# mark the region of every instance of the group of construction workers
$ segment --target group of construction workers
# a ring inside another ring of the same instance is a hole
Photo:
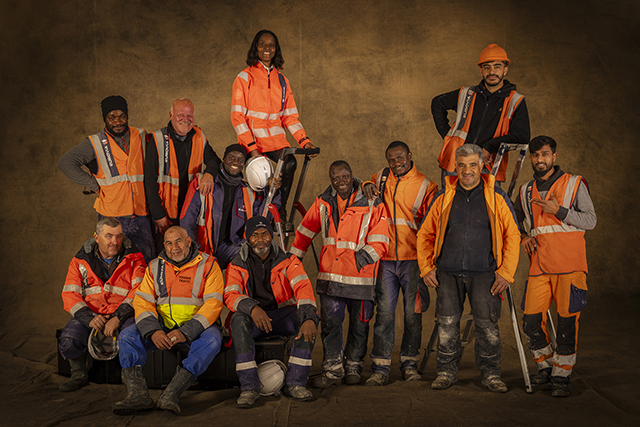
[[[563,172],[556,164],[556,141],[546,136],[531,138],[525,99],[505,77],[510,63],[505,50],[492,43],[479,55],[481,82],[433,98],[432,115],[444,142],[438,161],[441,169],[441,187],[419,171],[408,144],[394,140],[383,153],[387,164],[365,182],[354,176],[350,163],[339,159],[329,166],[329,186],[312,204],[296,229],[285,222],[284,233],[296,233],[289,251],[276,243],[273,216],[264,207],[271,200],[284,219],[296,164],[293,154],[285,158],[281,176],[271,178],[261,191],[248,185],[242,174],[248,158],[264,156],[276,161],[287,143],[284,127],[303,148],[315,148],[301,125],[289,83],[280,71],[284,61],[276,35],[265,29],[256,34],[247,56],[247,68],[239,73],[233,85],[231,120],[238,138],[219,158],[194,120],[194,104],[184,97],[173,102],[167,126],[152,133],[128,125],[128,105],[122,96],[108,96],[101,104],[105,128],[68,151],[57,166],[74,182],[97,194],[94,206],[99,216],[95,232],[71,261],[62,293],[65,309],[73,316],[60,335],[59,352],[71,365],[71,378],[60,386],[60,391],[75,391],[88,382],[88,341],[91,333],[118,338],[122,377],[128,396],[112,406],[120,416],[157,408],[180,414],[179,396],[203,374],[221,349],[223,332],[220,316],[224,304],[230,312],[229,330],[241,389],[237,407],[254,407],[261,387],[255,356],[255,339],[276,334],[294,336],[282,394],[300,402],[314,398],[306,387],[319,324],[323,349],[322,373],[311,381],[315,388],[361,383],[371,318],[375,315],[370,375],[364,385],[379,386],[388,384],[395,338],[395,312],[401,289],[404,323],[399,363],[404,381],[417,381],[422,332],[422,315],[430,306],[429,288],[436,288],[437,375],[430,388],[442,391],[454,385],[462,352],[459,321],[468,295],[475,328],[475,354],[483,385],[493,392],[507,392],[500,368],[502,349],[498,326],[503,292],[513,283],[521,245],[530,258],[529,278],[523,295],[524,334],[539,371],[530,377],[533,384],[551,383],[553,396],[569,396],[569,377],[575,363],[578,319],[586,303],[586,256],[584,231],[595,227],[596,217],[585,178]],[[495,176],[488,173],[502,142],[527,144],[535,178],[521,187],[514,206],[500,186],[506,170],[506,160]],[[189,352],[157,402],[151,398],[142,372],[148,350],[169,350],[179,344],[187,345]],[[315,290],[301,263],[318,233],[321,244]],[[547,329],[547,311],[552,301],[556,301],[558,329],[557,345],[552,344]],[[350,315],[346,343],[342,333],[346,312]],[[457,111],[456,122],[449,124],[447,111]],[[265,197],[274,188],[276,198]]]

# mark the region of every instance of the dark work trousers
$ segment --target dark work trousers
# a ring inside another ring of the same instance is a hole
[[[123,234],[131,240],[138,250],[142,253],[147,264],[156,257],[156,253],[151,224],[151,220],[149,216],[137,216],[133,216],[115,217],[121,224]],[[105,217],[99,214],[98,214],[98,220],[99,220]]]
[[[372,360],[372,371],[380,373],[388,377],[390,372],[391,356],[395,341],[395,311],[401,288],[403,295],[404,329],[400,354],[401,371],[408,369],[417,369],[422,331],[422,313],[428,309],[430,302],[429,292],[420,275],[420,271],[416,260],[408,260],[406,261],[381,261],[376,284],[376,317],[374,328],[373,350],[370,356]]]
[[[373,301],[360,300],[324,295],[319,293],[321,305],[321,334],[323,345],[323,371],[331,378],[336,379],[343,378],[345,374],[345,367],[343,367],[343,358],[345,362],[347,372],[361,373],[367,348],[367,342],[369,330],[369,321],[373,314]],[[345,309],[349,310],[349,325],[346,346],[343,346],[343,330],[342,325],[345,318]]]
[[[242,245],[235,245],[229,242],[220,242],[217,247],[214,254],[221,269],[222,270],[226,269],[228,265],[235,257],[240,251]]]
[[[283,224],[288,221],[286,214],[286,210],[288,199],[293,183],[295,173],[297,166],[297,161],[294,155],[286,155],[282,171],[282,181],[280,189],[281,203],[279,210],[281,220]],[[281,150],[262,153],[277,164],[280,156]]]
[[[257,327],[250,316],[240,312],[234,313],[231,320],[232,345],[235,353],[236,368],[242,391],[249,390],[259,391],[261,386],[255,359],[255,339],[276,335],[295,336],[299,333],[300,326],[295,305],[274,310],[265,311],[271,320],[272,328],[271,333],[266,333]],[[305,386],[309,375],[312,363],[311,356],[315,342],[306,342],[303,335],[299,338],[295,339],[288,362],[288,368],[285,380],[285,385]]]
[[[58,348],[63,358],[67,360],[71,359],[75,359],[82,356],[87,352],[89,336],[92,330],[74,318],[72,317],[63,329],[61,334]],[[133,315],[123,323],[119,329],[120,331],[134,323]]]
[[[462,349],[460,335],[460,321],[466,294],[468,294],[474,323],[476,365],[481,373],[483,380],[500,377],[501,373],[499,366],[502,356],[502,347],[499,333],[498,322],[501,311],[501,299],[499,295],[491,295],[490,290],[495,280],[495,272],[482,273],[471,277],[453,276],[438,269],[435,274],[439,284],[437,291],[436,313],[438,325],[437,368],[438,375],[444,375],[455,381],[457,375],[458,367],[462,354]]]

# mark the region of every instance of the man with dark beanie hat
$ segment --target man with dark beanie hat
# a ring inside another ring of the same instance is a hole
[[[318,315],[313,288],[300,260],[294,255],[286,254],[273,240],[273,232],[269,220],[262,216],[253,216],[246,224],[247,241],[242,244],[240,252],[227,268],[224,295],[225,306],[233,313],[230,323],[233,349],[235,353],[236,367],[241,386],[241,393],[237,401],[237,407],[251,408],[258,398],[261,384],[255,359],[255,338],[277,335],[295,336],[288,364],[283,393],[295,400],[306,401],[313,398],[312,393],[305,388],[312,362],[311,357],[317,332]]]
[[[144,188],[144,156],[146,136],[144,129],[128,126],[128,102],[121,96],[112,95],[102,100],[101,107],[105,128],[98,133],[87,137],[81,143],[64,154],[58,163],[58,168],[72,181],[89,189],[87,194],[94,193],[98,195],[94,205],[100,219],[107,217],[117,218],[120,222],[124,233],[144,256],[146,263],[155,257],[154,247]],[[84,165],[89,171],[83,170]]]
[[[191,183],[187,192],[180,217],[181,226],[186,229],[192,240],[197,243],[202,251],[208,254],[216,256],[221,268],[225,269],[229,263],[238,253],[242,244],[245,240],[245,224],[247,220],[263,211],[265,199],[264,194],[269,191],[268,187],[261,192],[257,193],[250,188],[243,180],[242,172],[246,158],[246,151],[240,144],[231,144],[225,150],[224,157],[214,181],[213,190],[205,196],[200,188],[202,174],[198,174]],[[277,192],[273,202],[276,207],[280,207],[280,196]],[[274,180],[273,185],[279,188],[281,179]]]

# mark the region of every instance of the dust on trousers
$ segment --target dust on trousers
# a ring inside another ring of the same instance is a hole
[[[58,348],[60,353],[65,360],[74,359],[78,358],[87,353],[88,340],[92,329],[84,325],[79,321],[72,317],[63,329],[61,333]],[[119,329],[121,331],[134,324],[134,319],[130,316]]]

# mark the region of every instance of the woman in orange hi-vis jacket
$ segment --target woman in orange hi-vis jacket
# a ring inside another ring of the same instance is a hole
[[[280,72],[284,62],[276,34],[268,30],[261,30],[255,36],[248,52],[246,63],[248,67],[238,74],[233,84],[231,114],[231,121],[237,135],[237,142],[243,146],[252,158],[263,154],[275,162],[279,158],[280,150],[291,146],[286,138],[285,127],[302,148],[315,148],[311,142],[298,118],[298,112],[288,79]],[[297,164],[294,155],[288,155],[282,173],[282,185],[280,189],[282,200],[280,215],[286,222],[286,206]],[[284,231],[293,231],[293,224],[286,223]]]

